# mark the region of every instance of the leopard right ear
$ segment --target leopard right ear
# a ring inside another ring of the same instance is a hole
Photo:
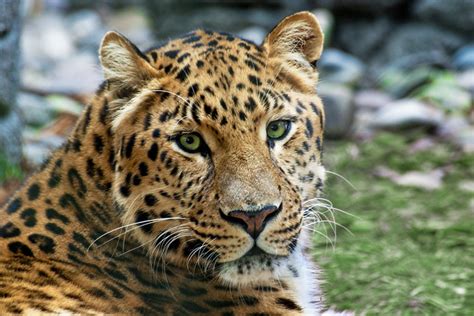
[[[158,72],[149,62],[147,56],[142,53],[132,42],[122,35],[116,32],[107,32],[103,39],[99,51],[100,60],[104,73],[105,79],[110,83],[116,83],[121,86],[138,87],[145,85],[150,80],[158,77]]]

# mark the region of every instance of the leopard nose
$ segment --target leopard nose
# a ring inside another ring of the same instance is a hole
[[[267,205],[257,210],[246,211],[244,210],[237,210],[231,211],[227,216],[221,211],[221,216],[227,221],[241,226],[245,229],[247,233],[255,239],[257,239],[260,234],[264,229],[267,223],[278,214],[281,210],[281,205],[278,207],[274,205]]]

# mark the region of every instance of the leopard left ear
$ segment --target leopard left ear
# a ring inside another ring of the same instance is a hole
[[[158,72],[149,62],[146,56],[131,42],[127,38],[120,34],[115,32],[108,32],[103,39],[99,51],[100,59],[104,73],[105,78],[110,83],[122,86],[135,87],[139,87],[146,84],[150,79],[158,77]]]
[[[305,83],[313,85],[315,80],[317,80],[317,75],[314,70],[314,66],[321,55],[323,49],[324,35],[316,17],[311,12],[303,11],[284,18],[266,37],[262,45],[268,53],[268,59],[281,65],[283,69],[287,68],[291,73],[296,74]]]

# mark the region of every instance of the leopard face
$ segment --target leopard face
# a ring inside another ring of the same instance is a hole
[[[100,52],[106,79],[110,109],[115,114],[112,127],[116,161],[113,188],[114,201],[124,224],[157,261],[203,267],[216,272],[221,279],[231,284],[245,284],[281,276],[292,271],[292,265],[296,265],[303,241],[303,201],[317,196],[324,179],[324,169],[321,163],[322,134],[324,117],[321,101],[316,94],[317,71],[313,64],[321,55],[323,36],[315,17],[308,13],[300,13],[284,19],[266,38],[260,46],[227,34],[199,30],[144,54],[118,33],[108,33],[104,38]]]

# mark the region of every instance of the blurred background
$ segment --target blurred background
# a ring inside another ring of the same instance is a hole
[[[323,268],[328,306],[360,314],[411,315],[470,315],[474,310],[474,0],[214,0],[112,1],[76,0],[0,0],[0,206],[30,173],[42,163],[49,153],[63,143],[102,78],[96,51],[106,30],[116,30],[124,34],[142,49],[199,27],[230,32],[258,43],[282,17],[300,10],[309,10],[317,14],[326,36],[326,49],[318,65],[321,75],[317,88],[324,101],[327,114],[327,127],[324,159],[329,171],[325,193],[318,206],[325,223],[317,224],[314,235],[314,257]]]

